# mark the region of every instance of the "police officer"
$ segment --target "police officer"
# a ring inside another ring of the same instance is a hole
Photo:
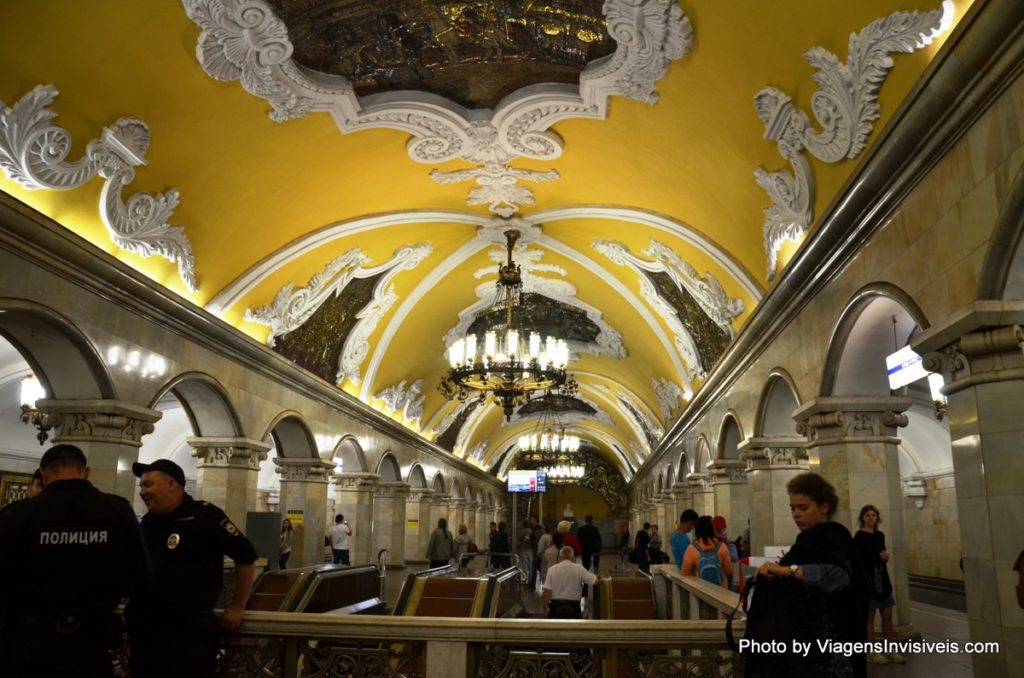
[[[140,524],[153,561],[155,585],[147,594],[133,598],[126,612],[131,646],[131,678],[176,677],[203,678],[214,675],[219,626],[229,631],[238,628],[254,577],[254,565],[257,555],[253,547],[220,508],[207,502],[195,500],[184,491],[185,477],[181,468],[171,460],[161,459],[149,464],[133,463],[133,473],[140,478],[140,495],[149,510]],[[234,596],[219,622],[212,612],[222,590],[224,554],[235,561]]]
[[[73,445],[59,444],[46,451],[41,460],[41,475],[46,489],[33,499],[18,502],[0,515],[0,646],[0,670],[4,675],[52,677],[109,677],[114,673],[109,649],[118,643],[116,618],[111,615],[123,596],[138,594],[147,584],[149,568],[141,533],[130,504],[122,497],[100,492],[88,481],[89,471],[84,453]]]

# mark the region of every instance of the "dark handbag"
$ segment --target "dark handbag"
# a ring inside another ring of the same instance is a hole
[[[467,545],[467,553],[475,553],[479,551],[478,547],[474,542],[470,540]]]

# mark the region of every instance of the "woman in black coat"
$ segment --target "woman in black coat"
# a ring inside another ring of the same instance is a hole
[[[759,568],[750,601],[744,639],[755,643],[744,650],[747,677],[760,678],[841,678],[866,676],[866,663],[863,655],[846,656],[840,643],[865,642],[867,603],[860,563],[851,535],[844,525],[830,521],[838,505],[838,498],[833,487],[820,474],[804,473],[792,478],[787,485],[792,516],[800,532],[793,546],[778,563],[766,562]],[[794,641],[798,641],[806,651],[794,651]]]

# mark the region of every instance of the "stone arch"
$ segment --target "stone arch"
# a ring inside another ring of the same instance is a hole
[[[658,472],[656,480],[656,493],[660,494],[663,491],[664,487],[663,472]]]
[[[46,306],[27,300],[15,298],[0,298],[0,333],[25,360],[44,388],[47,398],[59,400],[101,400],[118,398],[112,380],[104,361],[86,335],[68,319]]]
[[[775,368],[770,373],[760,396],[754,428],[754,436],[788,436],[795,435],[795,424],[792,416],[801,403],[794,381],[787,371],[781,368]]]
[[[453,499],[461,498],[462,494],[462,487],[458,479],[453,477],[449,493]]]
[[[445,484],[444,477],[441,471],[437,471],[432,478],[431,489],[438,495],[445,494]]]
[[[667,467],[665,476],[666,478],[666,489],[671,489],[676,481],[676,472],[674,468],[672,463],[669,463]]]
[[[393,482],[401,480],[401,476],[400,467],[396,458],[390,451],[385,451],[378,463],[375,472],[381,481]]]
[[[159,403],[169,395],[174,397],[185,410],[194,435],[200,437],[241,437],[243,433],[239,418],[226,389],[218,380],[208,374],[197,372],[190,372],[177,375],[160,388],[149,407],[159,409]]]
[[[1020,168],[1017,173],[1002,205],[993,230],[992,236],[980,274],[977,295],[977,299],[1024,299],[1024,168]]]
[[[695,465],[692,473],[703,473],[707,472],[707,466],[712,460],[712,454],[710,445],[705,434],[701,434],[698,439],[695,450]]]
[[[677,474],[676,481],[679,482],[684,481],[686,477],[691,471],[689,458],[685,450],[681,450],[677,467]]]
[[[278,415],[271,423],[262,439],[266,440],[268,436],[272,439],[277,456],[282,458],[299,459],[314,459],[319,457],[315,438],[299,414],[292,411],[286,411]]]
[[[733,410],[729,410],[723,418],[718,439],[718,443],[716,451],[716,459],[726,459],[735,460],[739,459],[738,445],[744,439],[742,428],[739,421],[738,415]]]
[[[406,482],[413,488],[426,489],[427,485],[424,471],[422,466],[419,462],[415,462],[411,466],[407,475]]]
[[[928,327],[927,319],[912,298],[901,289],[888,283],[874,283],[863,288],[854,294],[841,315],[830,340],[819,392],[823,396],[846,395],[889,395],[885,357],[908,344],[911,337]],[[892,317],[896,317],[895,340]]]
[[[358,441],[354,436],[348,435],[342,438],[335,448],[332,454],[332,459],[341,460],[341,468],[343,472],[366,472],[368,467],[364,451]]]
[[[466,502],[473,502],[473,497],[472,488],[467,484],[465,488],[463,493],[463,497]]]

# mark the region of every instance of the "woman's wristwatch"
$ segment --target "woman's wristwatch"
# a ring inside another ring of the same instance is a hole
[[[788,565],[788,576],[795,577],[798,569],[800,565],[794,564]]]

